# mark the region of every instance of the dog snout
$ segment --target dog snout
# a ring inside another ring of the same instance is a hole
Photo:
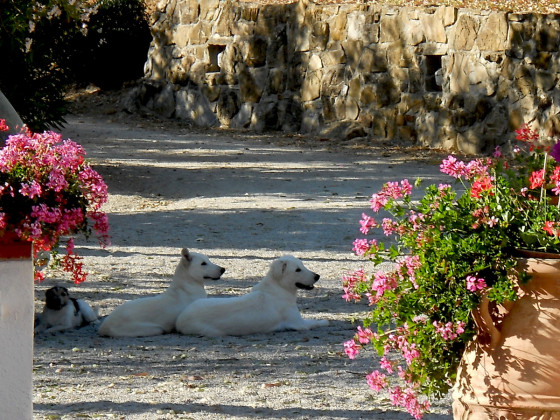
[[[223,274],[225,274],[223,273],[227,270],[223,267],[220,267],[220,273]]]
[[[314,281],[316,282],[320,279],[320,275],[316,273],[314,273]]]
[[[57,310],[61,309],[64,305],[64,300],[62,297],[58,296],[51,296],[46,302],[48,308],[50,309]]]

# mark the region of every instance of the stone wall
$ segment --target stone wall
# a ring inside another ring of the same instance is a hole
[[[560,64],[560,16],[485,12],[447,7],[411,8],[362,3],[338,5],[317,5],[305,0],[286,5],[266,5],[225,0],[162,0],[152,30],[153,38],[142,84],[137,90],[137,102],[169,117],[189,120],[200,126],[218,126],[256,130],[279,130],[345,138],[362,137],[405,140],[415,144],[473,153],[486,152],[510,138],[513,129],[526,122],[550,135],[560,133],[560,91],[557,86]]]

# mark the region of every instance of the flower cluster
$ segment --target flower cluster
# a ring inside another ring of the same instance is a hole
[[[18,134],[9,136],[4,148],[0,149],[0,237],[13,234],[18,239],[33,242],[34,257],[44,251],[50,251],[54,257],[54,262],[73,275],[74,282],[79,283],[85,280],[86,274],[83,269],[83,264],[75,253],[73,239],[69,236],[81,233],[88,237],[95,231],[102,246],[109,244],[107,215],[100,208],[107,200],[107,187],[100,175],[85,161],[83,147],[70,140],[63,140],[60,134],[51,131],[40,133],[31,133],[25,130]],[[66,237],[65,255],[59,258],[58,250],[62,237]],[[45,277],[41,271],[36,271],[35,276],[39,282]],[[4,120],[0,120],[0,130],[6,132],[7,128]]]
[[[370,306],[353,338],[344,343],[344,351],[352,360],[367,346],[377,350],[379,367],[365,377],[371,390],[388,392],[394,405],[403,407],[417,419],[429,409],[429,399],[444,397],[454,384],[458,365],[467,344],[478,331],[472,315],[483,295],[496,304],[517,299],[517,282],[528,280],[527,275],[516,270],[516,255],[524,250],[560,252],[560,209],[557,203],[560,192],[560,143],[548,144],[534,131],[524,125],[517,133],[517,141],[507,153],[498,148],[492,157],[476,159],[466,162],[449,155],[439,167],[458,187],[447,184],[431,185],[418,193],[419,181],[413,187],[408,180],[386,183],[380,191],[371,197],[370,209],[379,216],[363,214],[360,223],[360,233],[369,236],[356,239],[352,251],[372,263],[373,271],[362,268],[343,277],[343,298],[349,302],[366,301]],[[394,270],[379,270],[379,264],[391,262]]]

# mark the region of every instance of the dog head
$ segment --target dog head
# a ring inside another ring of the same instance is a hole
[[[293,289],[297,288],[305,290],[311,290],[314,288],[314,284],[319,280],[320,275],[309,270],[303,265],[302,261],[292,256],[287,255],[279,258],[272,262],[270,269],[269,275],[277,281],[284,287],[288,289]]]
[[[186,248],[183,248],[181,252],[182,258],[180,266],[183,267],[191,278],[201,281],[206,280],[219,280],[225,271],[225,268],[222,267],[211,262],[209,258],[202,254],[190,251]]]
[[[68,302],[70,298],[67,288],[60,286],[55,286],[45,291],[46,299],[46,308],[53,310],[59,310],[65,306]]]

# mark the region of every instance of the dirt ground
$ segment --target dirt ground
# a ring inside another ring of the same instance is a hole
[[[181,246],[209,255],[213,261],[227,268],[222,280],[207,285],[209,295],[226,296],[246,293],[265,273],[272,260],[287,253],[301,258],[308,268],[322,275],[316,290],[300,292],[298,303],[304,317],[328,319],[331,326],[306,332],[285,332],[238,337],[206,338],[173,334],[143,338],[111,339],[98,336],[94,325],[70,332],[35,337],[34,362],[34,419],[116,418],[121,419],[409,419],[410,415],[391,406],[387,395],[371,393],[364,378],[374,367],[375,354],[367,351],[352,362],[344,355],[342,343],[352,337],[357,324],[352,322],[369,310],[366,304],[348,304],[341,297],[341,275],[364,265],[351,251],[353,239],[358,236],[361,214],[368,211],[368,199],[385,181],[422,176],[437,183],[441,177],[438,170],[439,155],[415,149],[398,149],[357,139],[347,142],[292,136],[195,129],[185,124],[123,113],[117,97],[93,95],[75,104],[62,134],[83,145],[88,155],[109,186],[110,198],[105,209],[109,215],[113,245],[101,250],[94,241],[80,241],[77,252],[84,256],[90,275],[86,282],[76,286],[56,273],[36,287],[36,310],[41,310],[45,290],[55,284],[66,285],[74,297],[86,299],[104,317],[122,302],[164,291],[178,262]],[[434,412],[425,419],[451,419],[449,398],[434,404]]]

